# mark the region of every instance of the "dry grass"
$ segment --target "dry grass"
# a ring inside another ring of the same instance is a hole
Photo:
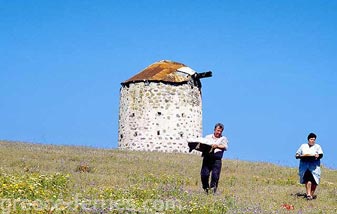
[[[201,159],[199,155],[183,154],[171,154],[151,152],[137,152],[81,147],[42,145],[0,141],[0,156],[1,170],[6,177],[18,178],[24,176],[49,175],[59,174],[64,175],[69,179],[66,190],[59,190],[63,201],[76,201],[76,206],[67,204],[63,207],[47,208],[38,211],[42,213],[48,212],[53,213],[156,213],[279,213],[337,213],[337,171],[324,168],[321,183],[317,190],[318,198],[312,202],[290,195],[299,192],[304,192],[304,187],[298,183],[297,169],[266,163],[247,162],[236,160],[223,160],[223,167],[217,195],[206,195],[201,191],[200,174]],[[101,200],[100,207],[88,203]],[[44,195],[44,199],[57,200]],[[111,203],[102,205],[102,201]],[[5,210],[4,203],[0,209]],[[64,188],[62,183],[59,188]],[[23,212],[19,208],[18,213]],[[56,183],[53,188],[57,188]]]

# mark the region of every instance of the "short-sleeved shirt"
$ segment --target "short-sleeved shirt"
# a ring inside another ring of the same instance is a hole
[[[224,151],[226,151],[228,148],[228,139],[224,136],[223,136],[219,138],[214,137],[214,134],[210,134],[205,137],[205,138],[213,142],[213,144],[222,145],[226,146],[225,147],[224,149],[220,149],[216,148],[214,151],[214,157],[219,158],[221,159],[223,155]]]

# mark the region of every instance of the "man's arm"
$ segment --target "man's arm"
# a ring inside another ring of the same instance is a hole
[[[227,151],[228,147],[228,142],[227,138],[223,138],[221,142],[218,144],[212,144],[212,148],[215,149],[217,149],[215,148],[223,150]]]
[[[221,149],[226,151],[227,149],[227,144],[218,144],[220,145],[216,144],[214,144],[213,143],[212,148],[216,149],[215,148]]]

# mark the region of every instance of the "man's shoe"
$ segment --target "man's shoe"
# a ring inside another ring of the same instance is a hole
[[[314,198],[310,195],[307,195],[306,198],[308,200],[312,200]]]

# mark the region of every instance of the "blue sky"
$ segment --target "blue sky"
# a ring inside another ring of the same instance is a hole
[[[119,94],[120,84],[154,62],[165,59],[184,63],[199,72],[212,71],[213,77],[202,80],[204,135],[212,133],[214,124],[219,121],[225,124],[225,135],[229,138],[230,147],[224,158],[268,162],[297,167],[298,161],[294,159],[294,153],[301,144],[305,143],[309,131],[318,134],[317,142],[322,146],[325,155],[322,161],[325,166],[337,169],[335,137],[337,126],[337,25],[337,1],[290,0],[276,1],[266,0],[236,1],[139,0],[135,1],[117,0],[80,1],[0,0],[0,139],[5,140],[65,145],[78,145],[107,148],[117,148]]]

